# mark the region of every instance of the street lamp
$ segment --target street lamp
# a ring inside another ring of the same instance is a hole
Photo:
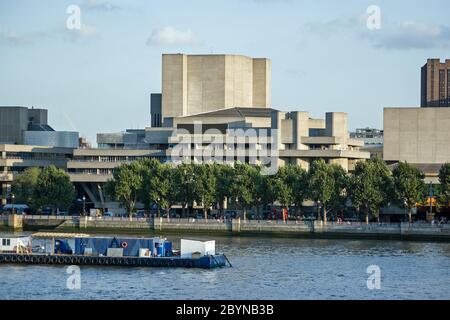
[[[407,209],[408,211],[407,205],[407,201],[408,200],[404,199],[405,213],[405,217],[404,218],[406,223],[407,219]]]
[[[15,195],[13,194],[11,195],[12,203],[12,214],[14,215],[15,212],[13,211],[15,211],[14,206]]]
[[[83,195],[82,199],[83,201],[83,216],[85,216],[86,215],[85,206],[86,197]]]

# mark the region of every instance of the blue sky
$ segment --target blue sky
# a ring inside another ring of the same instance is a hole
[[[149,93],[161,91],[161,53],[228,53],[270,58],[272,62],[272,106],[277,109],[310,111],[313,117],[323,117],[326,111],[348,111],[350,129],[368,126],[382,128],[383,108],[387,106],[418,106],[420,102],[420,69],[428,57],[450,58],[450,2],[446,0],[413,1],[399,0],[242,0],[124,1],[102,0],[39,1],[0,0],[0,105],[20,105],[49,108],[49,122],[57,130],[77,130],[94,142],[96,132],[113,132],[149,126]],[[81,6],[81,30],[73,31],[66,29],[67,7],[73,4]],[[381,30],[368,30],[366,26],[367,8],[375,4],[381,9]]]

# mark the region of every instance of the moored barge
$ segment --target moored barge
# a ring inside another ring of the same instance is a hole
[[[172,242],[160,237],[148,238],[113,237],[94,237],[84,234],[39,233],[25,237],[0,237],[0,264],[8,263],[13,264],[60,265],[101,266],[150,267],[168,267],[201,268],[208,269],[232,265],[224,254],[215,254],[215,241],[201,241],[181,239],[180,250],[173,250]]]

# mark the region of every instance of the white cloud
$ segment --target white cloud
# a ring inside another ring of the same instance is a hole
[[[384,30],[380,30],[380,32],[367,33],[363,36],[367,37],[374,47],[378,48],[404,50],[415,49],[447,48],[450,47],[450,28],[443,25],[435,25],[414,21],[405,21]]]
[[[313,22],[304,25],[305,30],[310,33],[323,37],[333,36],[339,33],[345,33],[367,41],[375,48],[402,50],[419,49],[442,48],[450,47],[450,27],[443,25],[436,25],[415,21],[404,21],[394,24],[386,21],[382,21],[381,30],[369,30],[366,25],[367,15],[362,15],[358,17],[350,17],[340,18],[324,22]]]
[[[328,37],[340,32],[351,32],[366,27],[366,16],[362,16],[356,17],[344,17],[338,18],[328,21],[311,22],[304,25],[306,31],[323,37]]]
[[[110,11],[116,11],[121,9],[121,7],[113,4],[112,3],[107,1],[90,0],[86,0],[80,5],[82,10],[89,11],[101,11],[105,12]]]
[[[178,30],[171,26],[167,26],[167,27],[155,29],[152,32],[148,40],[147,41],[147,45],[152,46],[167,46],[190,45],[194,45],[199,43],[192,31],[188,29],[184,31]]]
[[[44,32],[37,32],[22,34],[20,34],[13,30],[7,29],[0,25],[0,44],[10,45],[11,46],[15,46],[30,45],[49,37],[51,34]]]

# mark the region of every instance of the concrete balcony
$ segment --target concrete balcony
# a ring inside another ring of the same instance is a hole
[[[114,162],[92,161],[82,161],[72,160],[74,161],[69,161],[67,164],[67,168],[70,169],[113,169],[125,163],[131,163],[131,161],[120,161]]]
[[[67,159],[31,159],[11,158],[7,158],[5,159],[0,159],[0,166],[7,167],[46,167],[52,165],[54,165],[59,168],[66,168]]]
[[[105,183],[113,177],[112,175],[104,174],[95,174],[75,173],[69,173],[70,179],[71,182],[76,183]]]
[[[12,173],[0,173],[0,182],[12,182],[14,177]]]
[[[324,150],[319,149],[315,150],[279,150],[279,157],[306,158],[339,158],[360,159],[370,159],[370,153],[368,152],[355,151],[345,150]]]

